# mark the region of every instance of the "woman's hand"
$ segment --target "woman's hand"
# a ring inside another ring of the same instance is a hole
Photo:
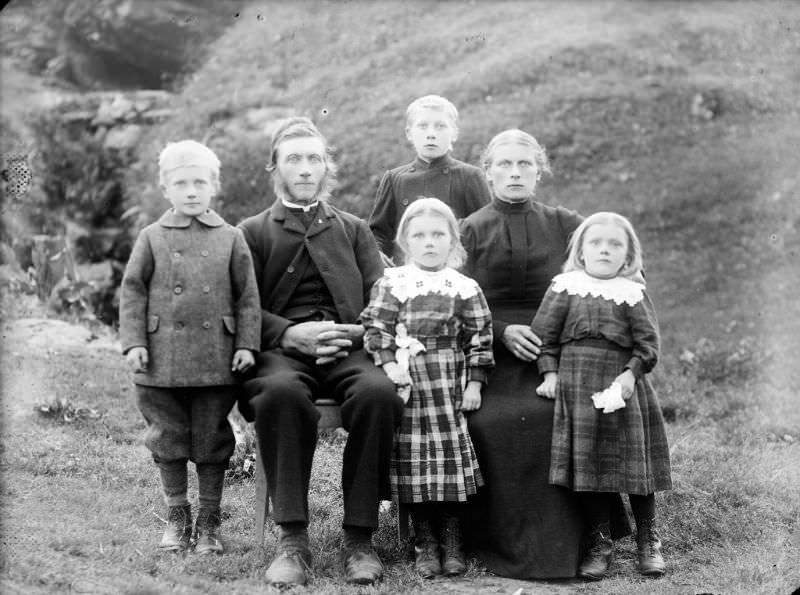
[[[504,330],[502,337],[502,342],[508,350],[520,360],[531,362],[535,361],[539,357],[541,341],[527,325],[509,324]]]
[[[234,354],[232,362],[232,371],[237,372],[243,372],[245,371],[254,365],[255,361],[254,357],[251,351],[247,349],[237,349]]]
[[[481,394],[482,384],[478,381],[468,381],[463,394],[461,408],[462,411],[474,411],[480,408],[482,399]]]
[[[536,389],[536,393],[541,396],[551,399],[555,399],[557,386],[557,373],[553,372],[548,372],[544,374],[544,380]]]
[[[629,400],[634,393],[636,380],[634,374],[630,369],[627,369],[614,380],[621,385],[621,391],[623,400]]]
[[[141,346],[130,349],[126,355],[126,361],[133,372],[146,372],[148,367],[149,359],[147,348]]]

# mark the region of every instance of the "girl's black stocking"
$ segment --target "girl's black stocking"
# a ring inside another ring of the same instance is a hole
[[[638,527],[642,526],[642,521],[653,520],[655,519],[655,497],[654,493],[646,495],[639,495],[629,494],[629,498],[632,510],[637,526]]]

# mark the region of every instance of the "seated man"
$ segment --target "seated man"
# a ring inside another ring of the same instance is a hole
[[[272,174],[277,199],[270,208],[240,223],[253,257],[262,311],[261,353],[257,356],[254,376],[245,383],[240,410],[255,426],[279,533],[278,554],[266,572],[267,581],[278,586],[305,585],[310,561],[308,537],[308,491],[319,416],[312,402],[322,394],[340,401],[343,424],[349,434],[343,457],[342,483],[344,503],[344,563],[347,582],[369,584],[380,579],[384,570],[370,540],[378,524],[378,502],[391,496],[389,474],[394,431],[402,416],[403,404],[391,382],[362,350],[363,327],[357,322],[374,282],[382,275],[383,267],[377,245],[365,222],[327,203],[335,178],[335,166],[328,153],[326,140],[308,118],[294,117],[281,122],[273,135],[268,169]]]

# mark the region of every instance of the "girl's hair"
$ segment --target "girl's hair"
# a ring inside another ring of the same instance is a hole
[[[279,121],[273,132],[270,145],[270,154],[266,169],[272,176],[273,186],[276,196],[280,198],[286,198],[286,191],[284,187],[284,181],[277,166],[277,154],[280,144],[287,139],[307,137],[318,138],[322,141],[324,148],[323,156],[326,167],[326,173],[321,185],[320,198],[327,198],[336,187],[337,167],[332,157],[331,151],[326,139],[309,118],[300,116],[294,116]]]
[[[406,236],[410,222],[415,218],[427,215],[443,218],[447,223],[451,237],[450,251],[446,262],[447,266],[457,269],[461,267],[466,258],[466,251],[461,243],[458,222],[452,210],[442,201],[436,198],[428,197],[420,197],[411,203],[404,212],[399,223],[395,241],[407,258],[408,254],[408,244]]]
[[[532,135],[519,129],[508,129],[499,133],[492,138],[488,144],[481,157],[481,162],[484,170],[488,172],[494,157],[494,151],[499,145],[506,144],[518,144],[530,147],[534,155],[534,161],[537,166],[540,177],[542,172],[551,173],[549,162],[545,149]]]
[[[437,95],[427,95],[416,99],[407,107],[406,114],[406,129],[411,128],[416,117],[418,110],[426,108],[444,112],[450,119],[454,130],[457,132],[458,112],[454,104],[445,98]]]
[[[594,225],[603,224],[613,224],[618,226],[625,232],[628,242],[628,251],[625,262],[618,275],[642,282],[643,257],[641,245],[632,225],[626,217],[613,212],[597,212],[586,218],[573,233],[569,242],[568,255],[563,268],[564,272],[585,269],[582,244],[587,230]]]
[[[169,142],[161,151],[158,159],[159,175],[159,184],[163,186],[166,182],[166,177],[169,172],[180,167],[196,166],[205,167],[210,170],[212,181],[218,185],[220,178],[220,162],[216,154],[208,146],[193,140],[182,140],[175,142]]]

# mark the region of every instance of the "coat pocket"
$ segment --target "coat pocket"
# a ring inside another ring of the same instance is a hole
[[[226,330],[232,335],[236,335],[236,321],[234,317],[230,316],[223,316],[222,318]]]
[[[159,316],[155,315],[149,315],[147,322],[147,333],[155,333],[159,326]]]

